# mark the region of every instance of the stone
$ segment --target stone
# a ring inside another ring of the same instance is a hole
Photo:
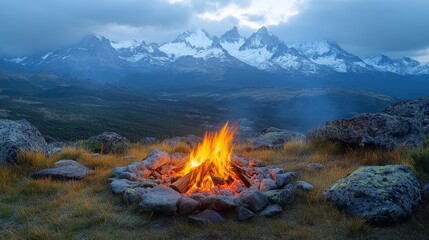
[[[143,193],[144,195],[146,191],[144,188],[137,187],[135,188],[130,188],[125,190],[123,194],[123,198],[125,202],[130,203],[135,203],[141,201]]]
[[[47,153],[49,155],[47,156],[52,156],[62,151],[62,148],[60,147],[53,147],[49,149]]]
[[[279,148],[283,147],[286,142],[293,141],[301,141],[305,140],[305,136],[301,133],[287,130],[272,127],[263,129],[260,133],[253,137],[248,139],[248,143],[252,145],[254,149],[267,148]]]
[[[267,197],[269,201],[269,202],[281,205],[285,205],[290,204],[294,201],[295,188],[292,184],[288,184],[284,189],[274,190],[264,192],[264,193]]]
[[[261,211],[261,215],[267,217],[272,217],[281,213],[282,211],[282,207],[280,205],[276,204],[272,205],[268,205]]]
[[[324,195],[338,207],[350,215],[364,218],[369,222],[376,224],[391,223],[396,222],[405,218],[411,214],[413,210],[422,200],[419,182],[410,167],[402,165],[388,165],[386,166],[373,166],[361,167],[349,175],[341,179],[324,191]]]
[[[206,209],[212,209],[210,210],[220,211],[230,209],[237,207],[234,197],[225,196],[219,195],[210,195],[200,200],[201,206]]]
[[[300,189],[304,191],[311,191],[313,189],[313,185],[310,184],[310,183],[303,181],[297,181],[296,184],[296,188]]]
[[[314,139],[329,140],[342,142],[348,144],[358,145],[362,147],[369,146],[379,147],[393,150],[400,146],[404,146],[409,148],[413,148],[422,144],[424,139],[424,135],[420,123],[416,120],[411,118],[407,118],[399,116],[395,116],[384,113],[364,113],[348,119],[329,121],[319,128],[309,130],[308,139]]]
[[[150,145],[155,143],[159,140],[157,138],[153,137],[144,137],[140,139],[139,142],[140,144],[145,145]]]
[[[189,134],[184,136],[178,137],[176,137],[169,139],[164,140],[163,143],[173,146],[177,145],[179,142],[183,142],[190,146],[191,148],[195,148],[202,140],[201,138],[191,134]]]
[[[274,173],[270,173],[270,175],[275,182],[279,187],[282,187],[291,182],[297,175],[295,172],[287,172],[285,173],[278,174]]]
[[[117,167],[113,169],[109,176],[111,178],[118,178],[120,174],[121,174],[127,170],[127,167]]]
[[[142,197],[142,200],[138,206],[145,211],[162,213],[168,215],[173,215],[177,212],[178,208],[179,200],[180,202],[182,196],[178,193],[172,189],[167,187],[161,186],[157,186],[149,189]]]
[[[29,151],[40,151],[47,154],[48,145],[43,137],[37,129],[31,124],[26,120],[20,120],[16,121],[3,119],[0,122],[0,164],[5,165],[9,164],[14,165],[18,164],[18,160],[17,158],[20,152]]]
[[[97,136],[89,138],[87,143],[89,148],[94,150],[95,151],[105,154],[112,153],[118,154],[125,153],[129,148],[129,140],[122,136],[116,133],[112,132],[105,132]]]
[[[258,159],[249,159],[248,165],[252,167],[265,167],[266,165],[267,164],[263,161]]]
[[[182,197],[179,203],[178,210],[179,214],[182,215],[188,214],[193,212],[199,208],[200,206],[200,202],[193,199],[187,196],[182,196]]]
[[[427,183],[423,186],[422,190],[422,194],[425,200],[428,201],[429,201],[429,183]]]
[[[92,170],[77,162],[73,160],[60,160],[54,163],[55,167],[55,168],[44,169],[32,174],[32,178],[36,178],[34,179],[41,178],[50,177],[54,179],[73,179],[78,180],[83,178],[87,176],[92,173]]]
[[[326,167],[322,164],[320,163],[310,163],[306,165],[308,168],[311,168],[315,170],[320,170]]]
[[[138,179],[136,175],[133,173],[127,172],[123,172],[119,174],[118,178],[121,179],[127,179],[131,181],[136,181]]]
[[[208,209],[205,210],[197,214],[189,216],[188,218],[189,222],[196,223],[201,225],[212,224],[222,223],[224,222],[224,218],[218,213],[215,211]]]
[[[278,187],[275,181],[271,179],[267,178],[265,179],[263,179],[260,183],[260,185],[259,190],[264,191],[266,191],[270,190],[275,189]]]
[[[236,211],[237,213],[237,217],[239,221],[243,221],[248,220],[254,217],[255,215],[254,213],[245,207],[241,206],[239,206]]]
[[[111,191],[115,194],[120,194],[124,192],[129,188],[133,188],[134,187],[139,183],[125,179],[116,179],[109,183]]]
[[[268,201],[267,197],[263,193],[258,190],[254,188],[250,188],[241,192],[238,197],[237,202],[240,205],[250,209],[251,210],[255,212],[257,212],[261,210],[267,205]]]
[[[143,161],[143,162],[148,169],[155,170],[160,167],[170,162],[170,157],[168,153],[156,149],[149,153],[148,155]]]

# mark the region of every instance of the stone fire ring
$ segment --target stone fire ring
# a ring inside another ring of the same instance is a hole
[[[172,189],[170,185],[178,179],[172,179],[175,174],[174,169],[178,169],[185,164],[187,155],[182,153],[176,153],[170,154],[156,149],[140,162],[135,162],[125,167],[118,167],[113,170],[109,178],[109,186],[114,194],[121,194],[126,203],[137,203],[143,211],[160,213],[167,215],[191,215],[188,220],[199,223],[210,223],[223,222],[223,218],[217,212],[235,211],[239,220],[246,220],[252,218],[258,211],[262,215],[270,217],[282,211],[281,205],[289,204],[293,201],[295,186],[290,183],[298,176],[293,172],[286,172],[282,169],[271,166],[266,166],[263,161],[255,159],[246,159],[233,155],[232,162],[243,170],[252,184],[248,189],[240,180],[236,180],[229,188],[214,190],[212,194],[205,192],[182,194]]]

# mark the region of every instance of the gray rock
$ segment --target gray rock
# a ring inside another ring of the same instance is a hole
[[[303,181],[297,181],[296,184],[296,188],[300,189],[304,191],[311,191],[313,189],[313,185],[310,184],[310,183]]]
[[[422,194],[425,200],[428,201],[429,199],[429,183],[427,183],[423,186],[422,190]]]
[[[260,185],[259,190],[264,191],[266,191],[270,190],[275,189],[278,187],[275,181],[271,179],[267,178],[265,179],[263,179],[260,183]]]
[[[1,119],[0,122],[0,164],[6,165],[7,164],[18,164],[17,159],[19,153],[23,151],[40,151],[46,153],[48,149],[48,146],[45,140],[37,129],[26,120],[21,120],[17,121]]]
[[[256,215],[253,212],[246,208],[242,206],[238,206],[236,212],[237,210],[237,217],[239,221],[243,221],[248,220],[254,217]]]
[[[139,205],[140,208],[146,211],[163,213],[169,215],[174,215],[177,211],[179,202],[182,196],[171,188],[161,186],[157,186],[149,189],[146,194],[143,195],[141,203]]]
[[[105,132],[97,136],[89,138],[88,140],[88,147],[96,151],[100,152],[104,154],[111,153],[123,153],[129,149],[129,140],[124,137],[116,133],[112,132]]]
[[[201,203],[187,196],[182,196],[182,197],[179,203],[178,210],[179,214],[182,215],[188,214],[193,212],[199,208]]]
[[[50,177],[54,179],[77,179],[75,180],[81,179],[87,176],[92,173],[92,170],[91,170],[83,165],[73,160],[60,160],[54,163],[56,167],[48,169],[44,169],[32,174],[32,178],[36,178],[34,179],[41,178]]]
[[[320,128],[310,130],[308,135],[310,139],[317,139],[338,141],[350,144],[355,144],[363,147],[366,146],[375,146],[390,149],[394,149],[403,144],[408,147],[411,148],[421,145],[423,142],[424,136],[420,124],[416,119],[406,118],[399,116],[395,116],[384,113],[366,114],[361,114],[349,119],[330,121]]]
[[[155,170],[160,167],[170,162],[170,157],[168,153],[156,149],[149,153],[148,155],[143,161],[143,162],[148,169]]]
[[[261,210],[262,209],[267,205],[268,201],[267,197],[261,192],[257,190],[254,188],[250,188],[241,192],[238,197],[237,202],[240,205],[250,209],[251,210],[256,212]]]
[[[417,99],[402,101],[394,104],[384,109],[383,112],[390,115],[408,118],[416,120],[419,124],[425,135],[429,135],[429,96],[428,96]]]
[[[265,192],[264,193],[267,197],[270,202],[273,203],[283,205],[290,204],[293,202],[294,198],[295,188],[292,184],[288,184],[284,189],[274,190],[269,191]]]
[[[293,141],[304,140],[305,136],[302,134],[297,132],[271,127],[269,128],[263,129],[259,134],[252,138],[248,139],[248,144],[249,143],[255,147],[253,148],[276,148],[283,147],[283,146],[286,142]]]
[[[206,209],[212,209],[210,210],[220,211],[237,207],[237,204],[235,203],[235,199],[234,197],[218,195],[210,195],[200,200],[201,206]]]
[[[127,167],[117,167],[115,168],[114,168],[110,174],[110,176],[108,177],[113,178],[118,178],[120,174],[121,174],[126,171]]]
[[[280,214],[282,211],[282,207],[280,205],[276,204],[272,205],[268,205],[261,211],[261,215],[263,216],[270,217]]]
[[[398,165],[390,165],[386,166],[377,166],[361,167],[349,175],[339,180],[333,185],[323,192],[326,197],[340,208],[345,210],[349,215],[362,217],[371,222],[376,224],[396,222],[410,215],[412,211],[422,200],[419,182],[413,172],[408,166]]]
[[[138,187],[136,188],[129,188],[124,191],[123,196],[124,201],[128,203],[133,203],[140,202],[142,198],[142,195],[145,194],[146,190],[143,188]]]
[[[291,182],[297,175],[295,172],[289,172],[278,174],[270,172],[270,176],[274,179],[275,183],[280,187],[282,187]]]
[[[131,188],[136,187],[138,183],[136,182],[125,179],[115,179],[117,180],[113,180],[109,185],[111,190],[114,194],[120,194],[124,192],[128,189]]]
[[[60,147],[53,147],[49,149],[47,153],[49,157],[50,156],[51,156],[58,153],[62,151],[62,148]]]
[[[131,181],[137,181],[138,178],[137,177],[134,173],[127,172],[123,172],[119,174],[118,178],[121,179],[127,179]]]
[[[145,145],[150,145],[156,143],[158,141],[157,138],[153,137],[144,137],[140,139],[139,142],[140,144]]]
[[[202,140],[201,138],[191,134],[183,136],[179,137],[176,137],[169,139],[164,140],[163,143],[165,143],[171,146],[174,146],[180,142],[183,142],[189,145],[190,147],[195,148]]]
[[[218,213],[215,211],[208,209],[204,210],[204,211],[194,215],[189,216],[188,219],[190,222],[195,223],[202,225],[211,224],[223,223],[224,222],[224,218]]]
[[[320,170],[326,167],[322,164],[320,163],[310,163],[306,165],[308,168],[311,168],[315,170]]]

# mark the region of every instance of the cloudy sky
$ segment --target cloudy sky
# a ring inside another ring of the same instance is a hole
[[[0,5],[0,55],[25,55],[63,47],[74,43],[87,34],[94,33],[103,35],[113,40],[121,40],[134,39],[149,42],[169,41],[186,29],[202,28],[214,35],[219,35],[236,25],[245,37],[262,26],[267,26],[269,30],[286,42],[320,39],[336,41],[347,50],[360,56],[364,56],[376,53],[383,53],[392,57],[410,56],[425,62],[429,62],[429,32],[428,28],[429,18],[429,0],[248,0],[43,0],[1,0]]]

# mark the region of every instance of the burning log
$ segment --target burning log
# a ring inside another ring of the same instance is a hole
[[[233,170],[237,175],[246,187],[249,188],[251,185],[249,178],[248,178],[245,170],[244,170],[234,163],[231,163]]]
[[[195,168],[187,174],[182,177],[169,186],[171,187],[171,188],[180,193],[186,193],[194,184],[201,185],[202,181],[204,177],[211,168],[212,163],[206,162]]]

